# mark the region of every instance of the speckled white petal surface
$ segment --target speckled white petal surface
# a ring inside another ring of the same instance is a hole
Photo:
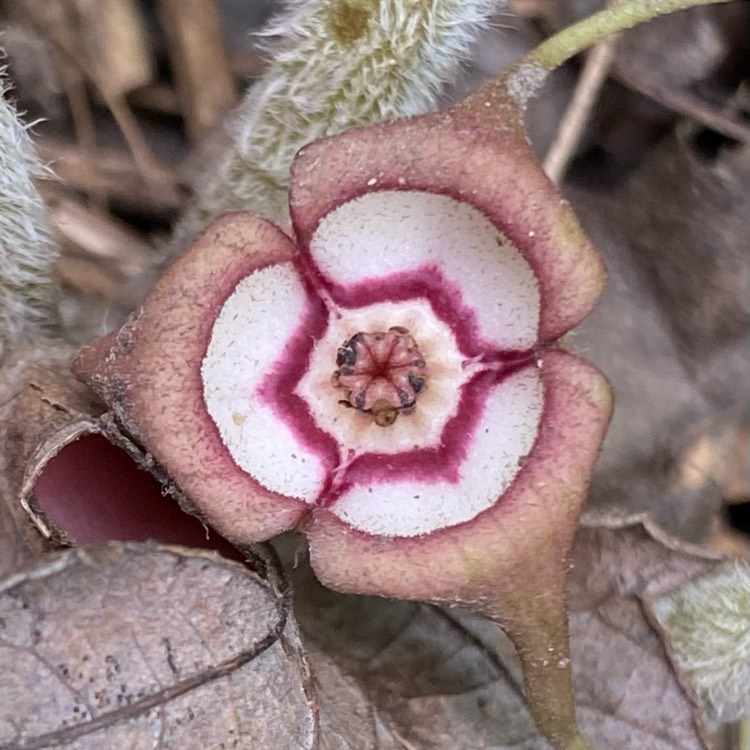
[[[239,283],[222,308],[217,318],[202,366],[205,403],[227,449],[238,466],[271,491],[312,502],[322,489],[325,479],[325,469],[319,457],[303,445],[274,411],[257,393],[260,384],[283,354],[289,340],[303,320],[306,306],[306,294],[296,271],[289,262],[257,270]]]
[[[450,328],[436,317],[427,300],[417,298],[406,302],[376,304],[352,310],[340,308],[341,318],[332,317],[324,335],[316,344],[308,370],[297,386],[297,392],[306,402],[318,426],[336,439],[343,452],[352,451],[357,454],[367,452],[390,454],[438,445],[444,425],[455,414],[466,377],[461,366],[463,359]],[[387,427],[378,427],[371,416],[343,406],[337,402],[343,397],[342,391],[332,386],[331,379],[336,366],[336,351],[345,341],[358,332],[387,331],[392,325],[407,328],[415,340],[427,364],[428,375],[426,389],[418,396],[416,409],[412,414],[399,416],[394,424]]]
[[[406,481],[355,486],[345,492],[330,508],[333,513],[355,528],[370,534],[400,537],[416,536],[468,521],[494,504],[520,470],[525,456],[530,452],[538,431],[543,407],[543,388],[539,372],[535,366],[529,366],[500,382],[490,394],[459,471],[460,477],[458,483]]]
[[[480,336],[495,349],[528,349],[536,343],[540,317],[540,294],[537,280],[530,266],[504,235],[476,208],[447,196],[417,191],[382,191],[369,193],[341,205],[324,217],[311,240],[310,251],[314,261],[330,281],[343,286],[385,278],[393,274],[427,268],[438,268],[459,291],[462,306],[475,314]]]

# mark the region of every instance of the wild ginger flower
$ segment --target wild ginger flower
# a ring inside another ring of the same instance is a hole
[[[81,353],[76,368],[183,491],[197,513],[235,543],[257,542],[298,526],[306,529],[314,569],[323,582],[340,590],[464,605],[500,621],[517,645],[527,680],[527,696],[536,722],[558,748],[585,747],[574,725],[564,598],[567,557],[588,479],[609,417],[610,395],[605,380],[593,367],[562,350],[556,342],[590,311],[604,283],[602,265],[568,206],[534,161],[513,106],[494,97],[474,97],[446,112],[352,131],[305,146],[293,162],[290,198],[294,240],[266,220],[246,214],[229,214],[210,225],[123,328]]]

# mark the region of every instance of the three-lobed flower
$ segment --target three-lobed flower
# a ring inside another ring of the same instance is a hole
[[[515,110],[506,103],[475,97],[443,113],[351,131],[304,147],[293,163],[290,196],[293,236],[251,214],[229,214],[209,226],[120,331],[84,350],[75,367],[108,402],[119,422],[146,447],[188,498],[193,510],[236,544],[263,541],[285,530],[305,528],[313,567],[323,583],[340,590],[469,606],[496,619],[516,642],[526,677],[528,698],[536,722],[557,747],[580,747],[573,713],[564,594],[568,554],[584,493],[610,415],[610,393],[604,378],[589,364],[561,349],[557,340],[590,312],[605,280],[602,265],[569,207],[535,162]]]

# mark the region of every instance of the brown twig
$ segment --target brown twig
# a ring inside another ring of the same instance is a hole
[[[693,119],[718,133],[741,143],[750,143],[750,129],[727,114],[713,109],[706,103],[698,97],[686,91],[666,88],[625,71],[618,71],[612,76],[629,88],[671,109],[680,114]]]
[[[66,95],[68,99],[77,142],[82,151],[94,155],[97,150],[97,139],[91,106],[83,79],[66,66],[62,66],[61,76]],[[87,160],[80,165],[85,174],[84,179],[88,186],[85,192],[87,197],[91,204],[101,209],[105,207],[106,197],[95,185],[93,160]]]
[[[223,39],[220,14],[213,0],[158,0],[157,7],[166,37],[187,133],[193,141],[199,140],[214,128],[227,112],[236,105],[238,97]]]
[[[72,49],[69,43],[45,17],[34,3],[24,3],[23,8],[29,19],[69,64],[80,71],[98,90],[105,105],[110,111],[124,138],[139,172],[144,180],[150,185],[161,190],[175,192],[171,174],[161,166],[151,150],[134,116],[121,95],[112,93],[106,84],[82,56]]]
[[[571,159],[579,144],[586,126],[589,121],[601,88],[609,73],[615,54],[616,37],[610,37],[595,45],[588,55],[571,100],[561,121],[555,138],[548,151],[544,161],[545,172],[552,181],[559,184],[564,177]]]
[[[83,147],[50,137],[35,139],[35,147],[42,160],[51,167],[57,179],[68,188],[86,193],[98,192],[127,206],[151,213],[172,213],[182,209],[183,201],[176,195],[145,183],[142,176],[125,151],[99,146],[95,154]]]

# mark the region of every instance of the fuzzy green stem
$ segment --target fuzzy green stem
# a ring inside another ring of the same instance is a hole
[[[713,4],[730,0],[627,0],[593,15],[565,29],[539,45],[522,59],[519,63],[536,64],[551,72],[574,56],[606,37],[657,17],[695,6]]]
[[[557,583],[543,592],[503,593],[485,603],[479,610],[499,624],[514,643],[520,660],[524,676],[526,701],[536,726],[556,750],[591,750],[590,745],[579,731],[576,723],[574,694],[572,682],[564,578],[560,577]]]
[[[654,619],[663,633],[672,659],[681,674],[692,686],[699,699],[709,726],[740,720],[750,715],[750,623],[747,616],[750,611],[750,565],[729,565],[710,576],[687,583],[654,599],[650,606]]]
[[[57,333],[56,301],[59,288],[53,271],[58,250],[51,219],[33,180],[49,176],[36,154],[26,128],[21,122],[14,107],[6,97],[7,88],[4,69],[0,67],[0,360],[15,342],[53,336]]]
[[[588,17],[564,29],[539,45],[510,66],[483,88],[485,98],[510,95],[515,102],[522,107],[540,90],[550,73],[576,55],[608,36],[661,16],[692,7],[731,1],[727,0],[623,0],[623,1]]]
[[[249,210],[288,227],[288,169],[298,149],[312,141],[351,128],[424,113],[435,108],[443,83],[454,78],[481,30],[502,0],[309,0],[290,4],[264,33],[277,39],[270,47],[272,62],[262,79],[251,88],[235,119],[232,145],[217,170],[203,186],[199,186],[196,209],[180,222],[173,241],[175,250],[180,249],[213,217],[232,210]]]

